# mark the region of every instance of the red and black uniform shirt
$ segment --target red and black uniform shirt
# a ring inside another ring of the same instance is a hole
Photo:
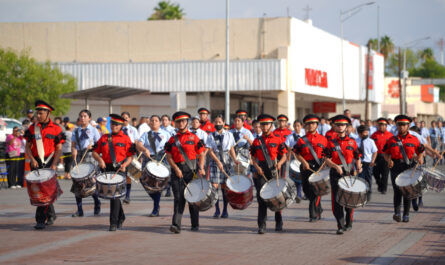
[[[286,139],[291,133],[292,135],[292,131],[287,128],[278,128],[273,131],[273,133],[274,135],[281,138],[284,143]]]
[[[202,123],[201,122],[200,129],[202,130],[209,134],[215,132],[215,128],[213,124],[208,120],[206,122]]]
[[[121,131],[118,133],[112,135],[112,141],[114,148],[116,160],[116,163],[120,163],[128,157],[130,157],[133,155],[134,151],[133,145],[130,138]],[[111,164],[113,163],[110,152],[108,138],[109,134],[105,134],[98,140],[97,145],[94,151],[99,154],[102,154],[102,158],[106,164]]]
[[[354,159],[357,160],[360,158],[360,152],[357,145],[356,141],[352,138],[346,135],[346,136],[342,138],[338,136],[335,139],[338,143],[341,149],[341,151],[344,157],[347,164],[348,164],[352,163]],[[342,165],[342,163],[339,156],[337,152],[333,141],[331,140],[332,141],[328,141],[328,145],[326,151],[326,157],[331,158],[332,162],[338,165]]]
[[[415,136],[414,136],[409,133],[408,133],[404,136],[399,135],[391,137],[387,142],[383,150],[386,154],[390,154],[392,159],[395,160],[402,160],[404,159],[396,140],[396,137],[400,139],[402,143],[408,158],[408,159],[412,159],[415,153],[416,154],[418,155],[424,152],[424,147]]]
[[[65,136],[62,129],[59,125],[53,123],[51,118],[48,123],[43,125],[40,123],[37,124],[40,128],[41,135],[44,149],[45,157],[46,158],[55,151],[55,147],[59,144],[63,144],[65,141]],[[25,138],[27,142],[31,143],[31,147],[32,155],[36,158],[40,157],[38,155],[36,140],[35,137],[35,124],[32,124],[26,132],[25,134]]]
[[[382,132],[378,130],[372,134],[371,139],[373,139],[378,149],[378,154],[382,154],[384,153],[383,149],[387,142],[392,136],[393,138],[393,134],[386,130],[386,131],[382,133]]]
[[[178,132],[176,135],[183,149],[189,160],[195,160],[199,154],[205,151],[205,147],[203,142],[194,134],[188,131],[184,133]],[[181,154],[175,142],[175,137],[171,137],[165,145],[165,149],[166,153],[171,154],[174,161],[177,164],[185,161],[184,157]]]
[[[284,143],[281,138],[277,136],[272,133],[271,133],[267,136],[263,135],[261,136],[264,140],[267,149],[271,159],[273,161],[287,153],[287,149]],[[250,148],[250,152],[252,156],[256,158],[259,162],[263,162],[266,161],[261,148],[261,143],[259,139],[255,138]]]
[[[325,156],[327,145],[328,147],[328,140],[322,135],[317,132],[313,133],[315,134],[309,133],[307,133],[306,136],[309,142],[310,143],[307,143],[301,138],[300,137],[293,149],[293,152],[300,155],[307,161],[315,160],[315,159],[311,153],[308,144],[311,144],[314,150],[314,151],[318,157],[320,159]]]
[[[326,132],[325,136],[327,139],[329,141],[337,137],[337,134],[334,129],[329,130],[328,132]]]

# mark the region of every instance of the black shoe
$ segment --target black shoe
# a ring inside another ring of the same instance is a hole
[[[258,230],[258,234],[264,234],[266,230],[265,227],[260,228]]]
[[[419,208],[424,206],[423,203],[423,202],[422,198],[419,198],[419,203],[418,204]]]
[[[83,217],[84,216],[83,212],[78,212],[78,211],[74,213],[73,212],[72,217]]]
[[[214,216],[213,214],[213,218],[219,218],[220,214],[220,212],[219,211],[215,211]]]
[[[37,224],[33,227],[37,230],[40,230],[45,229],[45,224],[43,223],[35,223]]]
[[[195,232],[199,231],[199,227],[197,226],[192,226],[191,229],[191,231]]]
[[[303,199],[304,200],[308,200],[306,196],[303,196],[302,200]]]
[[[340,235],[344,234],[344,230],[340,228],[336,231],[337,236],[338,235]]]
[[[394,214],[393,216],[393,220],[397,222],[400,222],[401,221],[401,217],[400,214]]]
[[[180,233],[180,228],[174,225],[171,225],[170,227],[170,231],[173,233],[178,234]]]
[[[346,231],[350,231],[352,229],[352,225],[346,225],[345,229],[343,230]]]
[[[56,216],[54,217],[49,217],[46,223],[47,226],[53,225],[55,220],[56,220],[57,217]]]
[[[367,194],[367,202],[368,204],[371,200],[371,196],[372,198],[371,194],[373,193],[369,192]]]
[[[94,211],[94,216],[99,216],[101,211],[100,206],[99,208],[95,208]]]
[[[317,217],[310,217],[309,222],[316,222],[317,221]]]
[[[228,217],[228,212],[227,211],[223,211],[222,216],[221,214],[221,218],[228,218],[229,216]]]
[[[130,204],[130,200],[131,202],[130,198],[125,198],[123,201],[123,203],[128,204]]]
[[[155,210],[157,211],[153,210],[151,214],[149,214],[149,217],[158,217],[159,215],[159,210]]]
[[[409,216],[408,215],[404,215],[403,218],[403,222],[409,222]]]
[[[117,225],[110,225],[109,230],[110,231],[116,231],[117,229]]]
[[[415,212],[416,210],[416,213],[419,209],[419,207],[417,203],[417,199],[413,199],[415,200],[412,200],[412,205]]]
[[[170,189],[168,189],[165,194],[164,196],[167,197],[171,197],[171,193]]]
[[[276,224],[275,231],[279,232],[283,231],[283,223],[281,222],[277,223]]]

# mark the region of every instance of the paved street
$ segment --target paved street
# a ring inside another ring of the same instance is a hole
[[[353,229],[341,236],[335,234],[336,224],[330,208],[330,196],[323,197],[322,203],[324,208],[323,219],[316,223],[308,223],[307,200],[283,210],[285,232],[278,233],[274,231],[273,213],[269,212],[268,227],[266,235],[258,235],[256,222],[257,204],[255,200],[249,208],[243,211],[229,210],[230,219],[212,219],[213,209],[200,214],[200,232],[190,232],[190,221],[187,208],[183,220],[183,232],[178,235],[170,233],[168,229],[171,221],[173,203],[171,198],[162,198],[161,207],[161,216],[156,218],[148,218],[152,205],[151,200],[139,184],[133,185],[131,205],[123,205],[127,218],[122,231],[108,232],[109,201],[102,200],[102,213],[100,217],[94,217],[92,212],[93,202],[91,198],[85,199],[86,218],[72,218],[71,214],[75,211],[75,203],[73,195],[69,192],[71,181],[60,180],[64,193],[54,205],[58,217],[55,224],[41,232],[33,229],[35,207],[30,206],[26,189],[14,190],[0,190],[0,228],[2,247],[0,251],[0,263],[9,264],[75,264],[81,263],[100,264],[281,264],[445,264],[445,198],[444,193],[427,192],[424,197],[424,207],[417,212],[411,212],[409,223],[397,223],[393,221],[392,189],[384,196],[374,191],[372,201],[366,206],[355,211]]]

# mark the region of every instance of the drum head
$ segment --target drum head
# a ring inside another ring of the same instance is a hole
[[[423,171],[419,169],[416,169],[416,170],[413,174],[413,171],[414,169],[409,169],[404,171],[398,175],[395,181],[396,185],[400,187],[403,187],[415,184],[418,180],[419,179],[421,179],[423,175]]]
[[[363,180],[359,178],[355,177],[344,177],[339,179],[338,184],[341,189],[351,192],[359,193],[366,192],[368,189],[368,184]]]
[[[330,169],[323,169],[325,170],[321,170],[318,174],[313,173],[309,178],[309,182],[317,182],[321,180],[325,179],[329,177],[329,173]]]
[[[120,183],[124,181],[124,177],[122,175],[118,174],[117,173],[112,180],[111,177],[116,173],[114,172],[104,172],[106,173],[99,174],[96,179],[99,182],[109,184],[115,184]]]
[[[201,201],[207,197],[208,192],[211,187],[211,185],[207,180],[203,179],[199,178],[201,179],[196,179],[190,182],[185,189],[184,192],[185,199],[190,203],[195,203]]]
[[[135,159],[137,158],[133,158],[132,163],[131,161],[131,165],[135,167],[136,169],[141,170],[142,168],[142,167],[141,163],[137,160]]]
[[[277,196],[283,191],[286,186],[287,182],[285,179],[279,179],[278,184],[276,179],[272,179],[274,180],[269,180],[268,182],[264,184],[262,188],[261,187],[260,196],[264,199],[269,199],[273,198]]]
[[[71,169],[70,173],[71,177],[75,179],[79,178],[80,179],[85,177],[89,175],[94,171],[96,167],[94,164],[90,163],[81,163],[83,164],[79,164],[76,168],[76,166],[72,169]]]
[[[442,172],[436,169],[433,170],[432,168],[424,168],[425,173],[429,174],[430,176],[434,176],[436,178],[440,180],[445,180],[445,172]]]
[[[148,162],[146,166],[146,168],[148,171],[149,172],[155,176],[161,178],[168,178],[170,174],[170,172],[167,166],[160,162],[161,163],[153,162]]]
[[[290,167],[293,171],[298,172],[300,172],[300,168],[301,162],[297,160],[292,160],[290,163]]]
[[[234,175],[230,177],[232,178],[231,179],[227,179],[226,183],[227,187],[228,188],[233,191],[239,193],[245,192],[245,191],[249,190],[252,185],[252,183],[250,179],[246,176],[242,175]]]
[[[43,168],[45,169],[41,169],[32,171],[26,175],[25,179],[28,181],[35,182],[44,182],[50,179],[57,174],[56,173],[54,170],[47,168]]]

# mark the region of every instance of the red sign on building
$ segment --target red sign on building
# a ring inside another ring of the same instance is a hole
[[[367,67],[369,67],[369,74],[367,82],[368,82],[368,89],[371,90],[373,89],[373,81],[374,75],[373,77],[374,71],[373,60],[373,56],[370,56],[370,59],[368,63],[368,56],[366,55],[365,59],[367,63],[365,65],[365,73],[366,75]]]
[[[434,102],[434,85],[421,85],[421,100],[424,102],[430,103]]]
[[[334,102],[313,102],[313,112],[316,113],[327,113],[336,112],[336,103]]]
[[[324,72],[320,70],[317,70],[305,68],[305,83],[310,86],[317,86],[323,88],[328,88],[328,81],[327,72]]]
[[[391,98],[399,98],[400,92],[399,81],[397,80],[392,80],[388,85],[388,94],[389,94]]]

